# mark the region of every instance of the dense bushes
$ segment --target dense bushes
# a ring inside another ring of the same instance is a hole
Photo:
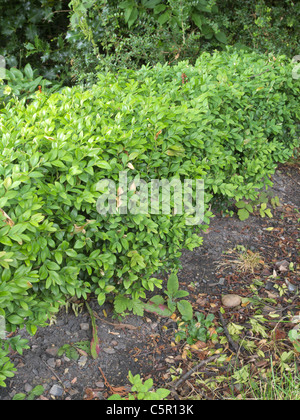
[[[222,50],[226,44],[237,45],[241,48],[251,48],[263,53],[287,54],[291,58],[298,53],[300,24],[298,18],[300,5],[290,0],[273,1],[273,0],[248,1],[216,0],[182,0],[128,0],[120,2],[113,0],[98,0],[83,4],[77,0],[73,0],[69,3],[72,9],[71,26],[68,39],[71,44],[79,46],[80,53],[74,53],[73,70],[77,78],[86,82],[94,81],[95,69],[99,71],[127,68],[138,68],[144,64],[169,63],[174,64],[187,58],[193,65],[201,52],[205,51]]]
[[[127,306],[141,314],[138,299],[160,282],[150,278],[159,269],[171,269],[178,258],[180,248],[187,246],[191,248],[200,244],[191,227],[185,224],[185,216],[118,214],[102,216],[96,211],[96,202],[99,197],[97,182],[105,178],[119,182],[119,171],[127,171],[128,185],[139,177],[147,182],[153,179],[172,178],[187,179],[204,178],[206,191],[206,201],[252,198],[274,170],[276,162],[288,159],[299,142],[296,133],[299,111],[298,102],[299,82],[291,78],[291,66],[282,58],[267,60],[255,54],[239,55],[233,52],[212,55],[202,54],[195,67],[183,62],[174,67],[157,66],[153,69],[143,67],[139,72],[99,75],[99,84],[86,92],[79,86],[48,97],[38,93],[35,101],[26,107],[24,103],[11,102],[1,114],[0,206],[2,210],[0,238],[1,311],[13,328],[26,322],[30,332],[35,330],[34,325],[43,323],[67,295],[85,296],[91,291],[96,292],[100,304],[104,302],[107,293],[116,293],[116,310],[122,312]],[[126,295],[133,299],[131,303],[120,297]]]
[[[22,70],[28,62],[38,74],[49,80],[69,85],[82,80],[89,82],[94,81],[96,71],[115,70],[121,68],[140,68],[142,64],[173,63],[188,59],[193,65],[199,54],[204,51],[222,50],[226,44],[237,44],[265,53],[285,54],[291,58],[299,52],[299,3],[289,0],[234,1],[230,0],[132,0],[92,0],[88,1],[70,0],[53,1],[49,0],[2,0],[0,7],[0,55],[5,56],[8,70],[14,67]]]
[[[262,53],[268,53],[285,54],[291,58],[299,53],[299,42],[300,22],[298,17],[300,12],[300,3],[292,0],[251,0],[247,1],[241,0],[226,0],[219,3],[218,1],[220,13],[226,17],[230,23],[227,30],[228,34],[228,43],[232,45],[237,44],[242,44]]]
[[[145,292],[161,286],[162,281],[152,276],[157,272],[178,269],[180,249],[200,246],[202,239],[196,234],[204,225],[189,226],[187,214],[120,214],[118,208],[124,196],[119,188],[114,199],[118,204],[114,214],[100,215],[95,204],[105,188],[97,182],[107,178],[118,183],[120,170],[127,173],[127,182],[132,188],[126,192],[128,201],[139,196],[139,179],[149,182],[154,179],[205,179],[205,219],[209,219],[208,204],[255,197],[257,188],[269,183],[268,176],[274,171],[276,162],[288,159],[299,144],[297,125],[299,121],[299,81],[291,79],[293,64],[283,57],[265,58],[254,53],[245,54],[228,51],[211,55],[207,53],[200,56],[195,66],[182,62],[173,67],[157,65],[154,69],[145,67],[138,71],[100,74],[98,84],[86,91],[81,87],[67,88],[50,96],[38,92],[32,103],[12,101],[0,113],[0,316],[5,317],[8,331],[24,326],[32,334],[72,295],[85,298],[89,292],[96,293],[100,306],[109,296],[113,297],[115,310],[120,313],[129,310],[142,315]]]

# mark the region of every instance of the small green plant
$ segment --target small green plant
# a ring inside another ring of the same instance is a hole
[[[39,385],[34,388],[27,394],[21,393],[15,394],[12,400],[33,400],[37,397],[43,394],[44,390],[45,391],[43,386]]]
[[[8,356],[9,352],[7,349],[1,349],[0,347],[0,387],[6,387],[6,383],[5,382],[7,378],[13,377],[16,371],[16,369],[13,364],[10,360]]]
[[[237,213],[240,220],[246,220],[250,215],[250,213],[259,212],[260,216],[264,218],[267,216],[271,218],[273,217],[272,213],[270,208],[268,208],[268,202],[274,209],[280,205],[280,201],[278,196],[273,197],[269,197],[267,193],[261,193],[258,198],[258,199],[250,201],[246,201],[242,200],[236,202],[235,205],[238,209]]]
[[[212,335],[210,333],[209,328],[213,326],[215,317],[213,314],[209,314],[205,317],[204,313],[195,312],[195,318],[188,321],[183,322],[178,320],[178,330],[175,337],[175,341],[178,342],[184,340],[191,345],[198,341],[206,342],[208,339],[212,339],[212,340],[217,338],[217,334],[223,331],[221,327],[215,329],[216,332]]]
[[[57,355],[60,357],[64,354],[65,354],[65,356],[72,360],[78,360],[81,354],[82,355],[91,355],[90,345],[90,341],[79,341],[81,342],[77,342],[70,344],[65,344],[59,348]]]
[[[64,306],[65,306],[66,313],[68,313],[70,308],[71,308],[74,313],[76,317],[82,312],[84,304],[82,303],[77,303],[74,301],[74,297],[67,300]],[[76,297],[75,299],[77,300]]]
[[[100,351],[98,334],[97,333],[97,327],[95,317],[92,310],[86,301],[85,303],[91,318],[92,326],[92,338],[91,342],[87,340],[88,341],[83,341],[77,342],[70,344],[67,343],[60,347],[58,351],[58,356],[62,356],[64,354],[70,359],[74,360],[78,360],[79,356],[82,355],[87,356],[91,356],[95,359],[97,358]]]
[[[145,309],[151,312],[154,312],[159,315],[164,316],[169,316],[177,309],[182,316],[183,320],[187,321],[192,319],[193,315],[193,309],[191,304],[186,300],[178,300],[181,298],[188,296],[189,292],[183,290],[179,290],[179,283],[177,275],[173,273],[169,276],[167,284],[167,288],[164,292],[167,298],[166,301],[163,296],[159,295],[153,296],[148,303],[145,304]]]
[[[6,387],[5,379],[13,377],[16,371],[14,364],[10,361],[9,354],[11,349],[17,352],[22,355],[24,349],[29,349],[28,342],[29,340],[23,339],[19,336],[9,338],[5,339],[0,339],[0,387]]]
[[[131,384],[132,384],[131,393],[129,393],[127,397],[122,397],[118,394],[114,394],[107,399],[110,400],[163,400],[170,394],[169,390],[163,388],[159,388],[155,390],[153,388],[153,380],[150,378],[145,381],[144,383],[139,374],[133,376],[131,372],[129,371],[128,377]]]
[[[300,329],[299,327],[297,331],[297,329],[293,329],[289,331],[288,336],[294,347],[297,353],[300,353]]]

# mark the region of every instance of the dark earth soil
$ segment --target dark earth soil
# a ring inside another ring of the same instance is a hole
[[[100,307],[92,298],[89,303],[95,313],[101,350],[97,360],[85,355],[84,351],[79,352],[75,361],[67,354],[57,355],[58,349],[66,344],[72,344],[92,339],[91,318],[85,306],[79,307],[80,301],[74,308],[76,312],[83,311],[76,315],[70,307],[67,313],[64,307],[53,321],[51,326],[39,328],[35,336],[31,338],[24,330],[18,333],[29,340],[30,349],[24,351],[22,356],[16,353],[10,355],[17,368],[16,376],[7,380],[7,388],[0,388],[0,400],[11,400],[16,393],[24,393],[28,395],[32,389],[41,384],[45,390],[39,399],[77,400],[90,399],[106,399],[111,393],[111,387],[131,387],[127,377],[129,369],[134,375],[138,373],[144,378],[152,377],[155,386],[166,387],[171,379],[169,373],[170,367],[180,363],[184,366],[179,346],[174,346],[174,332],[177,325],[172,319],[159,317],[146,312],[144,318],[130,315],[120,320],[114,318],[110,303]],[[299,244],[300,178],[299,165],[287,165],[279,167],[273,178],[274,185],[269,191],[279,197],[281,206],[271,210],[274,218],[262,217],[257,213],[252,214],[246,221],[240,221],[236,214],[232,217],[218,215],[212,220],[209,230],[204,236],[203,246],[191,252],[184,250],[181,258],[182,268],[179,273],[180,288],[184,288],[190,292],[189,298],[195,310],[201,310],[202,302],[209,302],[212,310],[217,311],[221,305],[221,295],[228,293],[236,293],[242,296],[246,287],[256,275],[268,283],[267,279],[278,261],[285,260],[299,264]],[[227,252],[239,245],[254,252],[259,252],[264,261],[264,266],[253,274],[239,272],[234,263],[221,265]],[[290,282],[300,289],[300,278],[297,272],[288,273]],[[265,229],[273,226],[273,230]]]

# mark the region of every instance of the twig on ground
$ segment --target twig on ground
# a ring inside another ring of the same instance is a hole
[[[239,347],[238,344],[234,341],[230,335],[225,323],[224,319],[220,311],[219,310],[219,315],[224,331],[229,343],[233,348],[236,353],[240,352],[239,351]]]
[[[204,365],[208,363],[209,363],[222,355],[223,354],[215,354],[207,359],[202,361],[195,366],[183,375],[182,374],[181,378],[174,384],[170,386],[175,390],[184,382],[194,373]]]

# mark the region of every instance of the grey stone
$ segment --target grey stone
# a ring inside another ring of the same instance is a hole
[[[58,351],[58,348],[54,346],[52,347],[50,347],[46,349],[46,353],[52,356],[56,356]]]
[[[112,348],[103,348],[103,351],[108,354],[113,354],[117,352]]]
[[[54,384],[50,390],[51,391],[49,391],[52,396],[58,397],[63,395],[63,391],[64,392],[62,387],[56,384]]]
[[[26,393],[30,393],[32,391],[33,387],[28,383],[26,383],[24,388]]]
[[[56,367],[56,362],[54,358],[51,358],[47,360],[47,363],[49,367],[54,368]]]

